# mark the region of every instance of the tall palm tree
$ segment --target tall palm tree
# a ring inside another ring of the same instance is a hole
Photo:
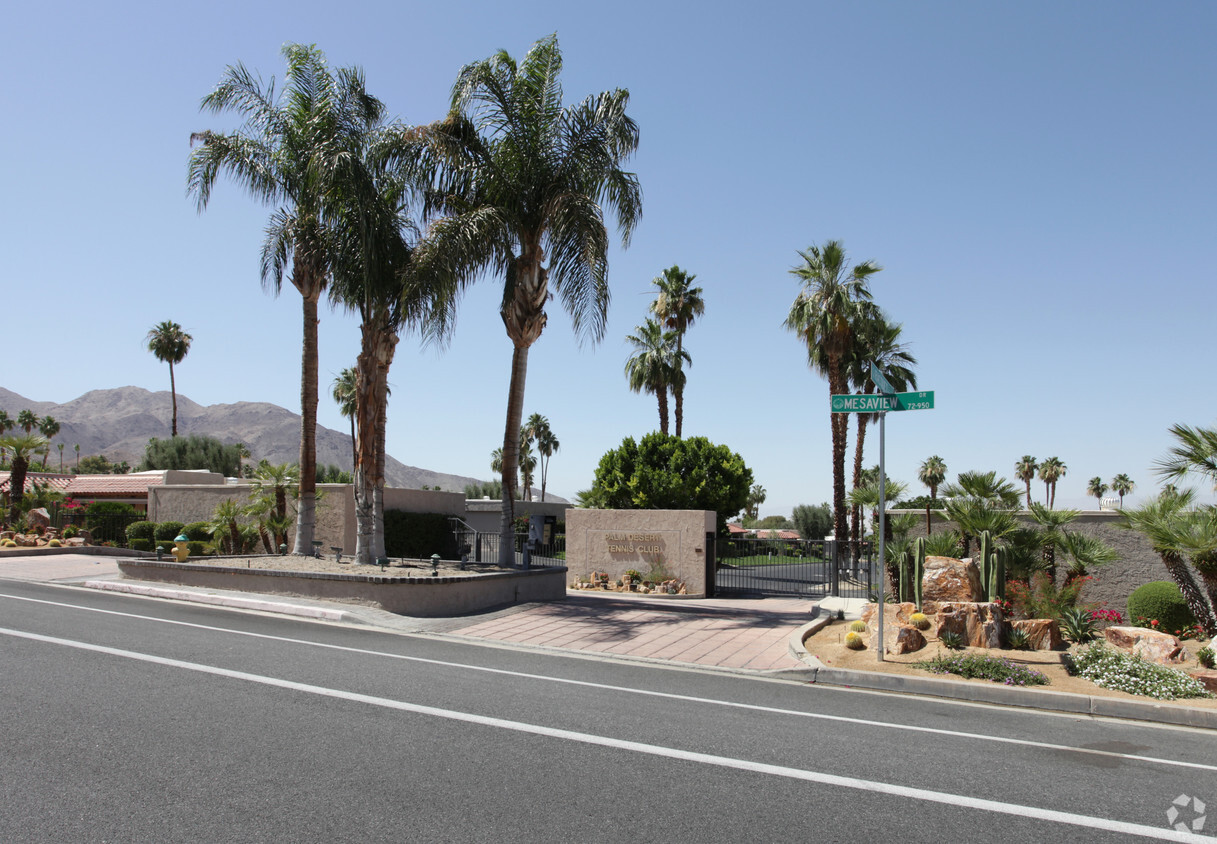
[[[541,502],[545,501],[547,482],[547,472],[549,460],[560,448],[560,443],[554,434],[547,418],[541,414],[535,413],[530,416],[526,425],[530,438],[536,443],[541,469]]]
[[[1122,473],[1115,476],[1111,482],[1111,489],[1119,496],[1120,502],[1119,506],[1123,509],[1123,500],[1124,496],[1132,492],[1135,487],[1135,483],[1131,480],[1127,474]]]
[[[1101,509],[1102,499],[1109,489],[1108,485],[1104,483],[1101,477],[1095,476],[1088,481],[1087,492],[1088,496],[1095,497],[1098,501]]]
[[[172,413],[171,436],[177,437],[177,411],[174,366],[181,363],[188,352],[192,341],[192,336],[184,332],[181,326],[175,322],[166,320],[159,323],[150,330],[146,337],[147,348],[159,361],[168,363],[171,382]]]
[[[39,432],[47,439],[47,443],[43,450],[43,470],[46,471],[46,462],[49,456],[49,452],[51,441],[61,430],[61,424],[53,417],[48,415],[39,420],[38,425]]]
[[[1205,478],[1217,487],[1217,428],[1193,427],[1177,423],[1168,430],[1177,442],[1169,451],[1167,455],[1156,463],[1155,472],[1165,480],[1178,480],[1194,474]]]
[[[303,299],[303,331],[301,378],[300,496],[293,552],[310,555],[315,528],[316,422],[318,395],[317,308],[331,271],[327,200],[336,174],[328,168],[343,161],[341,151],[358,151],[383,114],[383,104],[366,93],[361,72],[345,68],[331,73],[320,50],[312,46],[286,44],[282,52],[287,63],[286,84],[278,97],[273,79],[266,87],[241,64],[228,67],[216,88],[202,100],[201,109],[214,113],[234,111],[246,119],[242,129],[229,135],[210,131],[193,134],[190,141],[199,144],[190,155],[188,188],[201,210],[206,209],[216,177],[224,171],[262,202],[276,206],[269,222],[262,251],[261,274],[264,288],[278,294],[286,274]]]
[[[340,414],[349,419],[352,445],[352,472],[358,461],[355,424],[356,402],[356,370],[353,366],[342,370],[332,383],[332,398],[339,407]]]
[[[921,463],[918,472],[918,478],[921,483],[929,488],[931,501],[936,500],[939,486],[944,483],[947,475],[947,465],[941,456],[933,455]],[[926,524],[927,536],[932,534],[931,508],[927,503],[926,512]]]
[[[803,283],[784,324],[807,344],[809,364],[827,378],[830,395],[848,393],[847,357],[854,341],[854,333],[863,304],[872,300],[867,280],[883,268],[870,260],[848,268],[845,249],[840,241],[830,240],[823,247],[815,246],[798,253],[804,262],[789,271]],[[848,537],[844,467],[847,438],[848,415],[830,413],[832,445],[834,528],[838,542]]]
[[[747,500],[747,513],[750,518],[755,520],[759,518],[759,506],[766,500],[767,492],[763,486],[759,484],[754,484],[751,488]]]
[[[676,350],[675,363],[678,370],[682,370],[682,361],[688,359],[683,349],[683,337],[696,320],[704,314],[705,306],[702,287],[690,287],[691,283],[696,277],[675,265],[667,269],[651,282],[660,290],[651,307],[652,312],[666,328],[676,334]],[[677,378],[673,386],[674,406],[675,436],[681,438],[683,428],[683,378]]]
[[[1058,480],[1066,474],[1067,467],[1057,456],[1049,457],[1039,465],[1038,476],[1046,485],[1046,501],[1049,509],[1054,509],[1056,487]]]
[[[24,409],[18,413],[16,421],[18,426],[21,427],[26,434],[30,434],[38,425],[39,419],[30,409]]]
[[[12,453],[10,466],[11,472],[9,482],[9,497],[11,508],[10,519],[15,520],[20,517],[24,492],[25,482],[31,457],[45,447],[48,441],[40,434],[24,433],[22,434],[8,434],[0,438],[0,446]]]
[[[534,474],[538,460],[537,456],[533,453],[531,441],[522,428],[519,456],[519,469],[521,477],[521,500],[532,501],[532,489]]]
[[[641,193],[637,177],[621,168],[638,146],[638,127],[626,113],[629,93],[620,89],[593,95],[576,105],[564,106],[560,78],[562,57],[555,34],[537,41],[519,64],[505,51],[463,67],[453,87],[449,114],[444,120],[404,136],[401,149],[390,157],[427,185],[425,215],[447,214],[428,230],[440,251],[453,256],[451,266],[476,270],[493,267],[504,280],[500,312],[513,347],[512,370],[504,432],[503,499],[500,562],[514,564],[512,551],[514,491],[529,349],[544,331],[550,288],[570,316],[577,335],[599,342],[605,331],[609,298],[607,254],[609,242],[603,208],[613,211],[625,245],[641,216]]]
[[[657,320],[649,319],[642,325],[636,327],[635,334],[627,335],[626,339],[633,348],[633,353],[626,362],[625,373],[631,390],[636,393],[649,392],[657,397],[661,431],[666,437],[669,433],[668,391],[683,379],[683,372],[679,366],[676,349],[676,334],[672,331],[665,331]],[[686,360],[689,353],[682,352]]]
[[[1036,476],[1036,472],[1039,465],[1035,457],[1030,455],[1024,455],[1015,465],[1015,474],[1018,479],[1024,482],[1026,495],[1026,504],[1029,509],[1032,502],[1031,482]]]

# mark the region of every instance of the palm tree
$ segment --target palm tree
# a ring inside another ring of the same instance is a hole
[[[929,488],[931,502],[936,500],[938,488],[945,481],[947,474],[947,465],[941,456],[934,455],[923,461],[918,470],[918,478],[921,483]],[[932,535],[931,508],[927,503],[926,512],[926,524],[927,536]]]
[[[52,416],[48,415],[38,421],[39,432],[47,439],[47,444],[43,450],[43,470],[46,471],[46,462],[49,455],[50,441],[58,434],[61,429],[60,424]]]
[[[652,313],[668,329],[676,334],[675,364],[678,371],[682,371],[682,361],[690,360],[683,349],[683,336],[699,316],[704,315],[705,305],[701,287],[689,287],[696,277],[675,265],[665,270],[651,282],[660,290],[651,307]],[[683,397],[684,379],[678,377],[673,385],[675,428],[675,436],[680,439],[683,429]]]
[[[62,443],[55,444],[59,452],[59,471],[62,475],[63,471],[63,454],[66,444],[61,442]]]
[[[181,363],[188,352],[192,341],[192,336],[184,332],[178,323],[166,320],[159,323],[150,330],[145,338],[148,349],[160,362],[168,362],[171,382],[172,413],[171,436],[177,437],[177,411],[174,366]]]
[[[1119,506],[1123,509],[1123,500],[1124,496],[1132,492],[1135,487],[1135,483],[1131,480],[1127,474],[1122,473],[1115,476],[1111,482],[1111,490],[1119,496],[1120,502]]]
[[[1089,480],[1087,490],[1088,495],[1097,499],[1101,510],[1102,498],[1109,489],[1108,485],[1104,483],[1101,477],[1096,476]]]
[[[327,197],[336,175],[328,168],[342,161],[341,152],[361,149],[367,134],[383,115],[383,105],[365,92],[362,73],[350,68],[331,73],[320,50],[314,47],[287,43],[282,51],[287,63],[286,85],[277,99],[273,78],[267,87],[241,64],[228,67],[217,87],[202,100],[201,109],[215,113],[234,111],[246,118],[242,130],[228,135],[209,131],[193,134],[190,141],[201,144],[190,155],[188,189],[196,197],[199,210],[206,209],[217,176],[225,171],[256,198],[277,206],[271,217],[262,251],[261,274],[264,288],[279,293],[285,273],[304,301],[301,379],[300,496],[294,548],[296,554],[311,554],[315,527],[316,417],[318,401],[317,306],[332,270],[327,229]]]
[[[1176,438],[1176,444],[1168,452],[1167,456],[1159,460],[1156,464],[1155,472],[1165,480],[1178,480],[1193,474],[1206,478],[1217,490],[1217,428],[1191,427],[1177,423],[1168,430]]]
[[[513,347],[512,370],[504,432],[503,498],[500,561],[512,564],[513,499],[529,350],[545,328],[550,288],[571,317],[576,334],[599,342],[606,328],[609,293],[607,270],[608,237],[603,208],[613,209],[625,245],[641,216],[641,193],[637,177],[621,168],[638,146],[638,127],[626,113],[629,93],[620,89],[590,96],[580,104],[564,107],[560,75],[563,61],[555,34],[537,41],[519,64],[505,51],[463,67],[452,90],[450,112],[444,120],[404,137],[401,151],[390,157],[427,184],[425,216],[450,215],[433,223],[429,232],[439,251],[452,256],[451,266],[477,270],[491,266],[505,279],[500,312]]]
[[[80,446],[78,443],[74,445],[74,449],[76,457],[76,468],[79,469],[80,451]]]
[[[263,524],[273,532],[273,547],[267,550],[273,553],[280,544],[286,544],[287,532],[292,521],[287,502],[289,496],[294,499],[299,485],[299,467],[295,464],[271,464],[263,459],[252,474],[251,512],[259,515]]]
[[[522,429],[519,453],[519,469],[521,477],[521,500],[531,501],[533,480],[537,462],[537,456],[533,453],[531,441],[527,436],[525,429]]]
[[[784,324],[807,343],[809,364],[827,378],[830,395],[848,393],[847,356],[854,341],[854,333],[863,304],[871,300],[867,279],[883,269],[869,260],[849,269],[843,243],[830,239],[823,247],[813,246],[799,253],[804,263],[789,271],[802,281],[802,288],[796,297]],[[832,440],[834,530],[838,542],[847,538],[844,466],[847,438],[848,415],[830,413]]]
[[[766,500],[767,492],[763,486],[759,484],[754,484],[751,488],[747,500],[747,515],[754,520],[759,518],[759,506]]]
[[[1049,509],[1054,509],[1056,485],[1058,480],[1066,474],[1067,466],[1056,456],[1045,459],[1039,466],[1038,476],[1046,485],[1046,501]]]
[[[631,390],[636,393],[651,392],[657,397],[661,431],[666,437],[669,433],[668,392],[678,382],[683,383],[683,372],[679,365],[675,346],[677,338],[675,332],[665,331],[657,321],[649,319],[644,324],[635,328],[635,334],[627,335],[626,339],[635,350],[627,361],[624,370]],[[689,353],[681,352],[687,360]]]
[[[30,458],[47,445],[46,437],[28,432],[23,434],[8,434],[0,438],[0,446],[12,453],[10,468],[11,472],[9,482],[11,511],[10,518],[14,521],[20,517],[25,484]]]
[[[38,425],[39,420],[33,412],[27,408],[18,413],[17,420],[17,425],[21,427],[26,434],[30,434]]]
[[[1041,552],[1041,566],[1051,583],[1056,581],[1056,551],[1063,546],[1065,532],[1063,528],[1078,518],[1080,512],[1073,510],[1054,511],[1042,504],[1033,503],[1030,508],[1031,517],[1040,530],[1039,537]]]
[[[541,414],[535,413],[530,416],[526,425],[530,437],[536,444],[541,466],[541,501],[545,502],[548,463],[553,454],[559,450],[561,444],[553,433],[547,418]]]
[[[1036,458],[1030,455],[1024,455],[1015,465],[1015,474],[1018,479],[1024,482],[1026,489],[1026,504],[1029,509],[1032,502],[1031,482],[1036,476],[1038,465]]]
[[[342,370],[332,383],[332,398],[339,407],[340,414],[349,419],[350,423],[352,450],[352,467],[356,466],[358,459],[357,455],[355,421],[356,403],[356,370],[352,366]]]

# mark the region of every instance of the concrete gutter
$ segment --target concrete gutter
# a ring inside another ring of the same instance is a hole
[[[276,613],[314,619],[348,623],[359,623],[359,619],[351,612],[330,608],[263,600],[233,594],[158,587],[136,582],[117,580],[91,580],[81,584],[86,588],[149,597],[183,601],[223,607]]]
[[[788,642],[789,653],[813,669],[809,682],[834,686],[930,696],[1099,717],[1119,718],[1217,730],[1217,710],[1197,709],[1175,704],[1075,694],[1024,687],[1011,687],[993,683],[942,679],[935,677],[917,677],[828,667],[804,648],[805,640],[831,622],[835,614],[817,618],[795,631]]]

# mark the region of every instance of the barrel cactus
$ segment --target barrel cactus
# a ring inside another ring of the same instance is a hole
[[[927,630],[931,625],[931,623],[926,615],[920,612],[915,612],[910,617],[910,623],[919,630]]]
[[[849,632],[845,638],[845,643],[846,647],[856,650],[860,650],[865,648],[865,643],[862,635],[858,632]]]
[[[852,632],[866,632],[868,628],[866,623],[859,619],[851,622],[848,629]]]

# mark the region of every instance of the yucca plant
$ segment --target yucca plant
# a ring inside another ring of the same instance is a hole
[[[1080,643],[1090,642],[1096,637],[1095,632],[1096,623],[1090,611],[1077,606],[1064,608],[1061,612],[1059,622],[1062,631],[1071,642]]]

